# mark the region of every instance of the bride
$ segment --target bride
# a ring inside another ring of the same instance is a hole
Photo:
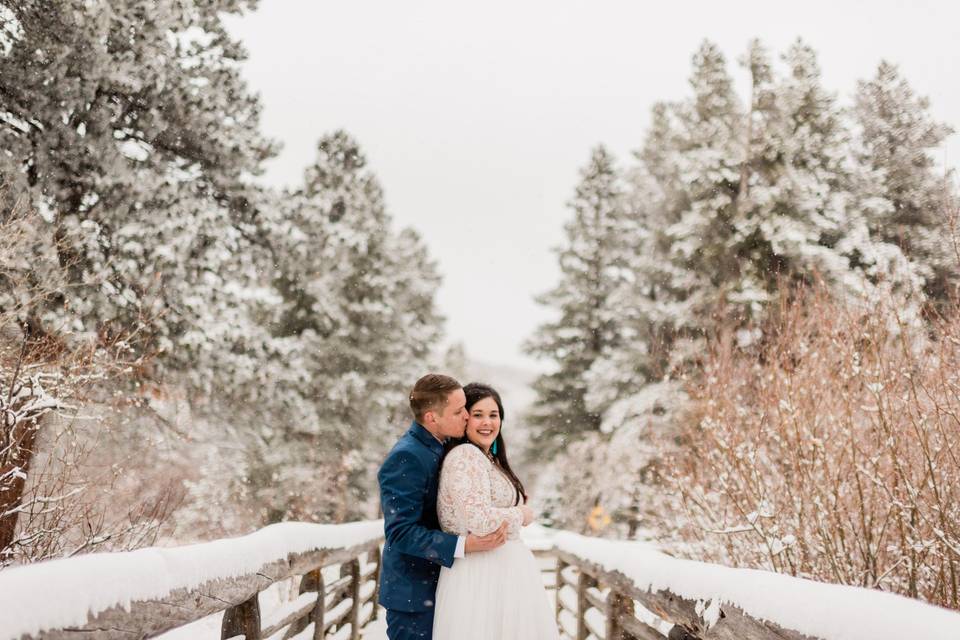
[[[520,528],[529,524],[533,518],[522,483],[509,466],[502,434],[503,407],[499,394],[489,386],[472,382],[464,388],[469,419],[465,436],[446,454],[440,474],[437,508],[440,524],[444,531],[464,536],[470,533],[481,535],[497,530],[504,521],[508,524],[507,542],[495,550],[458,559],[451,568],[442,567],[437,588],[433,640],[557,640],[559,636],[534,555],[519,538]]]

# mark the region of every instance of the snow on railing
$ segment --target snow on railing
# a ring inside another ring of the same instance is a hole
[[[824,583],[765,571],[733,568],[670,557],[641,542],[604,540],[560,531],[551,539],[556,556],[557,616],[563,635],[578,640],[594,637],[609,640],[668,638],[750,640],[756,639],[889,640],[920,638],[927,640],[960,640],[960,613],[898,595],[860,587]]]
[[[147,638],[223,611],[223,638],[244,634],[248,640],[264,639],[286,627],[312,639],[314,627],[341,637],[346,628],[354,639],[360,627],[376,615],[376,598],[379,576],[379,549],[383,534],[382,520],[334,525],[282,522],[242,537],[171,548],[150,548],[118,553],[97,553],[6,569],[0,572],[0,639]],[[261,629],[258,595],[274,583],[301,575],[300,598]],[[339,575],[332,580],[329,569],[335,570],[339,564]]]

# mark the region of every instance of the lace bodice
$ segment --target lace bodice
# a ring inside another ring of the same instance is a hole
[[[515,539],[519,537],[524,514],[516,504],[516,490],[506,475],[489,460],[480,449],[471,444],[462,444],[451,450],[444,459],[440,476],[437,508],[440,525],[444,531],[458,535],[485,535],[497,529],[503,521],[508,521],[508,539]]]

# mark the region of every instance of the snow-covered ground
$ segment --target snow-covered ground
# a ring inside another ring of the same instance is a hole
[[[387,640],[385,611],[380,609],[377,620],[373,622],[363,629],[361,636],[364,640]]]
[[[223,612],[219,612],[190,624],[157,636],[156,640],[220,640]],[[289,607],[295,600],[293,595],[285,589],[286,585],[280,583],[262,592],[260,596],[261,616],[265,628],[268,624],[267,620],[274,619],[282,611]],[[382,608],[378,610],[378,618],[367,625],[361,632],[361,637],[365,640],[387,640],[386,631],[385,612]],[[277,632],[282,636],[285,629]]]

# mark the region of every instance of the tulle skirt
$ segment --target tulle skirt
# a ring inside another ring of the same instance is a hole
[[[456,559],[452,567],[441,569],[436,595],[433,640],[558,640],[559,636],[554,618],[554,612],[542,583],[540,570],[530,549],[521,540],[511,540],[491,552],[467,554],[464,558]]]

